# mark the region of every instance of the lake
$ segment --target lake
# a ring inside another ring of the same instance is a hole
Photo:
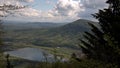
[[[25,59],[34,61],[38,61],[43,62],[47,59],[48,62],[50,62],[54,61],[54,56],[51,54],[50,54],[44,50],[37,48],[21,48],[23,49],[19,49],[14,51],[8,51],[3,54],[10,54],[8,55],[12,56]]]

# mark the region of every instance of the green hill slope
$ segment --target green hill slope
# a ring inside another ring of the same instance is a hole
[[[10,30],[6,30],[6,34],[4,40],[6,42],[14,46],[20,47],[32,45],[39,46],[54,47],[63,47],[76,48],[78,47],[76,47],[79,42],[78,39],[83,37],[82,36],[82,35],[84,31],[89,31],[90,29],[90,28],[87,23],[89,22],[92,23],[96,24],[97,23],[90,21],[81,19],[64,25],[62,26],[50,28],[44,28],[46,29],[39,27],[41,28],[35,28],[23,29],[15,30],[17,29],[13,30],[15,29]]]
[[[96,25],[96,23],[88,20],[80,19],[78,20],[73,22],[60,27],[54,28],[48,31],[50,32],[54,32],[52,33],[57,32],[61,34],[69,34],[67,35],[72,34],[74,35],[79,33],[80,32],[89,31],[90,26],[89,28],[88,24],[89,23],[87,22],[92,23]]]

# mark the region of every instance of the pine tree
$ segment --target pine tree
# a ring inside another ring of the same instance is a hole
[[[6,56],[6,68],[13,68],[13,64],[12,66],[9,59],[10,55],[8,53]]]
[[[85,32],[84,36],[86,40],[80,40],[83,45],[80,46],[85,54],[89,57],[87,58],[91,58],[97,60],[103,61],[107,63],[114,63],[119,65],[120,57],[120,31],[119,33],[120,29],[120,0],[109,0],[105,3],[109,4],[109,7],[102,10],[99,10],[99,12],[95,14],[92,15],[97,19],[98,19],[100,27],[101,28],[99,28],[94,25],[89,23],[89,25],[93,28],[91,29],[92,33],[88,32]]]

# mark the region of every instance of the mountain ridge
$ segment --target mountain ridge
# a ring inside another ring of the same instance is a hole
[[[58,27],[48,28],[45,29],[41,28],[31,28],[26,30],[24,29],[20,29],[14,30],[16,29],[9,30],[10,26],[7,31],[6,38],[6,39],[4,40],[9,41],[12,43],[16,43],[16,46],[19,41],[22,44],[28,44],[28,43],[32,45],[38,46],[53,47],[67,47],[74,48],[75,46],[75,49],[77,44],[78,46],[79,40],[77,39],[82,38],[80,39],[84,38],[82,36],[85,31],[90,31],[90,26],[86,23],[90,22],[96,24],[96,21],[95,23],[91,21],[85,20],[80,20],[82,19],[69,23],[66,24]]]

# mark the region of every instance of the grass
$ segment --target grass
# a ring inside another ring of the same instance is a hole
[[[27,60],[14,57],[9,57],[9,59],[14,68],[118,68],[117,65],[108,63],[105,63],[100,61],[89,59],[90,60],[86,59],[82,60],[79,62],[73,59],[72,59],[68,62],[59,62],[59,61],[51,63],[47,62],[39,62],[31,61]],[[0,53],[0,68],[6,68],[6,60],[5,55],[4,55]]]
[[[100,62],[95,60],[84,60],[80,62],[75,61],[65,62],[59,62],[51,63],[45,62],[33,63],[29,63],[28,66],[24,67],[27,68],[119,68],[115,65],[111,64],[105,64],[104,62]]]

